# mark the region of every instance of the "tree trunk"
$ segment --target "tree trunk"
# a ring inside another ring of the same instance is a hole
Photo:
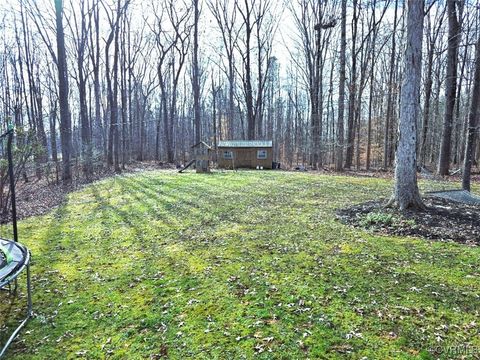
[[[63,24],[63,0],[55,0],[56,20],[57,57],[58,78],[59,88],[60,118],[60,129],[63,167],[62,176],[63,181],[67,183],[71,181],[72,177],[70,160],[72,147],[71,115],[70,113],[68,100],[69,94],[68,75],[65,46],[65,42]]]
[[[80,34],[77,34],[78,51],[77,52],[78,87],[80,107],[80,114],[79,112],[80,119],[81,135],[82,147],[81,152],[83,164],[83,169],[85,177],[89,179],[93,173],[92,158],[91,130],[90,125],[90,120],[88,115],[87,96],[87,78],[88,74],[85,70],[84,61],[85,63],[85,52],[87,45],[87,27],[84,9],[82,3],[81,8],[81,25]]]
[[[443,130],[438,167],[438,174],[443,176],[448,175],[451,153],[452,129],[453,123],[453,119],[456,97],[457,75],[458,49],[461,32],[460,25],[457,17],[456,4],[457,0],[447,0],[449,32],[447,58],[446,82],[445,97],[445,109],[443,125]]]
[[[462,188],[465,190],[470,191],[471,171],[474,155],[476,136],[478,129],[480,114],[480,35],[477,41],[476,48],[475,71],[472,94],[469,116],[466,138],[466,144],[463,168]]]
[[[194,23],[193,64],[193,87],[195,128],[195,143],[199,143],[201,140],[201,121],[200,98],[200,87],[198,55],[198,33],[199,11],[199,7],[198,0],[194,0]]]
[[[344,108],[345,96],[346,50],[346,21],[347,13],[346,9],[347,5],[347,0],[342,0],[342,13],[341,36],[340,63],[339,95],[338,102],[338,117],[337,130],[336,163],[336,171],[343,171],[343,157],[344,135]]]
[[[396,154],[395,185],[394,192],[390,201],[390,205],[395,204],[401,210],[410,209],[423,209],[424,207],[418,188],[417,179],[417,158],[416,149],[417,123],[419,112],[422,60],[423,21],[424,15],[424,0],[408,0],[407,30],[406,41],[406,49],[404,61],[404,67],[403,82],[401,90],[400,115],[398,134],[399,140]]]
[[[245,86],[247,114],[247,134],[248,140],[255,140],[255,119],[253,109],[253,95],[252,82],[251,75],[252,77],[251,64],[251,34],[252,30],[249,21],[249,16],[245,27],[246,34],[246,42],[245,67]]]
[[[427,136],[429,127],[430,119],[430,107],[432,91],[433,81],[432,77],[433,75],[433,59],[435,47],[435,43],[430,41],[428,53],[427,70],[425,88],[425,95],[424,104],[423,119],[421,139],[420,158],[420,165],[425,165],[426,157],[426,152]]]
[[[395,68],[396,40],[396,36],[395,36],[397,24],[398,0],[395,0],[395,6],[394,19],[392,39],[392,46],[390,60],[390,67],[388,83],[387,108],[386,120],[385,124],[384,143],[384,151],[383,166],[386,170],[390,164],[391,166],[390,159],[391,148],[394,144],[389,141],[390,137],[390,132],[392,127],[393,117],[394,97],[393,93]],[[423,4],[423,0],[418,0],[422,1]]]
[[[234,130],[235,120],[234,122],[235,112],[234,94],[235,88],[235,80],[234,71],[233,58],[229,57],[228,59],[229,65],[228,64],[229,69],[228,73],[229,89],[229,97],[228,110],[229,114],[228,127],[228,139],[234,139],[235,135]]]
[[[91,57],[92,61],[94,90],[95,104],[95,122],[92,127],[93,129],[93,137],[95,141],[95,145],[99,148],[104,147],[102,146],[103,132],[104,132],[102,124],[101,107],[100,73],[100,35],[99,12],[99,7],[98,3],[95,3],[95,8],[93,12],[95,33],[95,38],[91,37],[91,41],[92,53]]]
[[[359,15],[357,11],[358,4],[358,0],[353,0],[353,8],[352,31],[352,51],[351,76],[349,90],[349,111],[348,115],[347,138],[347,144],[345,166],[348,169],[352,167],[354,151],[355,133],[355,110],[356,104],[357,82],[357,55],[356,51],[357,31]]]
[[[375,58],[376,54],[375,53],[375,44],[376,32],[374,38],[372,45],[372,55],[371,53],[372,58],[370,79],[369,96],[368,114],[367,131],[367,138],[366,161],[366,168],[367,172],[370,168],[371,158],[371,151],[372,129],[373,106],[374,90]]]
[[[213,133],[213,138],[214,142],[213,146],[214,152],[214,157],[213,161],[216,162],[217,160],[217,142],[218,136],[217,131],[217,113],[216,115],[217,107],[217,91],[214,80],[212,78],[212,111]]]
[[[57,105],[55,100],[50,100],[50,115],[49,122],[50,136],[51,152],[52,160],[55,165],[55,170],[56,182],[58,183],[59,180],[58,175],[59,171],[58,170],[58,165],[57,142],[56,126],[57,118]]]
[[[119,27],[120,7],[120,0],[119,0],[118,4],[117,13],[117,22],[115,27],[114,44],[113,72],[113,99],[111,111],[111,126],[113,126],[113,133],[111,132],[113,135],[114,149],[113,153],[114,157],[114,168],[117,173],[121,171],[119,160],[120,151],[120,147],[119,126],[120,126],[118,112],[118,72],[119,50]]]

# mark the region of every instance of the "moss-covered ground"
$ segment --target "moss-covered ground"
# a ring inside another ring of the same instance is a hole
[[[116,177],[99,182],[69,195],[65,204],[45,216],[27,219],[20,223],[20,238],[33,253],[34,316],[6,356],[10,359],[62,359],[66,358],[111,359],[432,359],[480,358],[480,249],[452,243],[433,242],[420,239],[381,236],[345,226],[335,219],[335,209],[389,195],[393,183],[387,180],[277,172],[244,171],[201,175],[193,173],[154,172]],[[0,294],[0,320],[12,325],[21,303],[10,306],[7,294]]]

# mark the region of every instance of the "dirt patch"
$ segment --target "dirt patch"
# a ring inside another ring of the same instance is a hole
[[[402,236],[412,236],[441,241],[453,241],[476,246],[480,245],[480,206],[457,203],[442,199],[432,198],[423,199],[428,210],[420,212],[408,211],[401,213],[397,209],[385,208],[385,201],[373,201],[357,205],[337,211],[337,216],[341,222],[355,227],[359,227],[379,233]]]

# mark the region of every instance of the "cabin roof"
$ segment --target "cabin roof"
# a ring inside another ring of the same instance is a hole
[[[220,148],[251,148],[249,147],[256,148],[271,148],[272,146],[272,141],[270,140],[229,140],[227,141],[219,141],[218,146]]]

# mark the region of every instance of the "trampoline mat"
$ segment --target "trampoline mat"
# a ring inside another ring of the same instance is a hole
[[[27,258],[28,254],[26,248],[22,245],[9,240],[1,239],[0,240],[0,281],[7,280],[20,269],[25,262]]]
[[[430,192],[426,194],[439,198],[470,205],[480,205],[480,196],[475,195],[465,190],[447,190],[443,191]]]

